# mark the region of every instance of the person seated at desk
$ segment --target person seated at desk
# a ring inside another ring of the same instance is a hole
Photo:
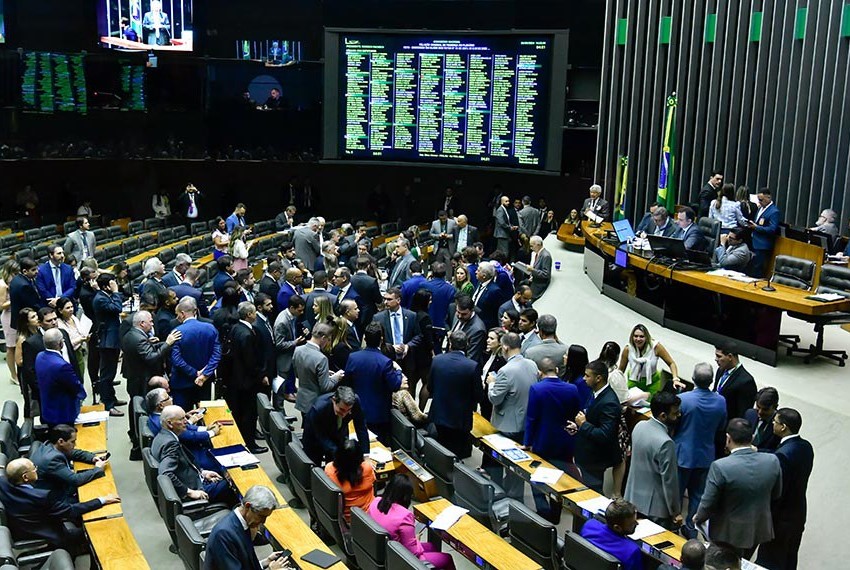
[[[837,213],[831,209],[824,209],[820,214],[814,226],[807,229],[810,230],[825,233],[835,238],[838,236],[839,232],[836,222],[837,218]]]
[[[165,475],[171,480],[178,495],[183,500],[189,499],[193,500],[202,499],[212,502],[223,502],[231,506],[236,502],[228,483],[216,472],[199,468],[180,442],[179,437],[187,428],[186,413],[180,406],[170,405],[162,409],[161,418],[162,429],[153,440],[151,448],[152,455],[159,462],[158,475]]]
[[[633,533],[637,527],[636,507],[623,499],[615,499],[607,507],[605,513],[605,524],[591,517],[580,530],[580,535],[595,546],[618,559],[623,564],[623,570],[644,570],[641,551],[637,542],[630,539],[628,535]]]
[[[126,17],[122,17],[120,22],[121,26],[121,36],[128,41],[139,42],[138,33],[130,25],[130,20]]]
[[[264,109],[271,110],[279,110],[284,108],[284,102],[281,97],[281,93],[279,89],[275,88],[271,88],[270,95],[267,99],[264,104]]]
[[[706,549],[705,545],[699,540],[695,539],[690,539],[682,546],[680,562],[682,563],[681,570],[703,570],[705,561]],[[677,570],[679,567],[668,564],[664,564],[658,567],[658,570]]]
[[[71,502],[78,500],[78,488],[93,480],[104,476],[104,468],[107,462],[105,456],[98,456],[88,451],[76,449],[77,429],[72,425],[60,424],[49,430],[47,442],[35,449],[30,458],[41,475],[34,487],[47,490],[51,500],[63,500]],[[75,472],[71,465],[72,460],[94,465],[92,469]]]
[[[346,522],[350,524],[351,516],[351,508],[356,507],[367,510],[374,498],[374,487],[376,480],[375,473],[370,460],[364,458],[364,453],[358,443],[350,439],[346,439],[337,449],[332,462],[326,465],[324,469],[329,478],[342,489],[344,500],[344,510],[343,515]]]
[[[688,207],[683,207],[677,214],[677,224],[679,228],[672,237],[680,239],[684,242],[685,249],[690,250],[703,250],[706,241],[701,231],[695,222],[696,216],[694,210]]]
[[[29,458],[20,458],[9,462],[6,468],[6,477],[0,478],[0,500],[6,509],[7,523],[13,540],[45,540],[53,548],[62,548],[69,551],[74,556],[82,554],[87,550],[87,543],[82,529],[66,522],[80,519],[85,514],[98,509],[106,505],[120,502],[118,495],[110,494],[81,503],[68,501],[63,499],[51,499],[49,490],[35,488],[34,484],[38,482],[38,469]]]
[[[649,204],[647,212],[643,216],[635,228],[635,233],[638,234],[642,232],[645,233],[651,233],[656,228],[653,219],[654,214],[661,205],[658,201],[654,201]]]
[[[641,238],[647,235],[657,235],[665,237],[671,237],[677,232],[677,227],[670,218],[668,210],[663,206],[657,206],[651,215],[651,220],[643,230],[636,230]]]
[[[274,552],[263,560],[259,560],[254,549],[254,541],[258,536],[262,527],[270,515],[280,506],[272,490],[262,485],[254,485],[248,489],[241,501],[241,505],[219,521],[212,530],[207,541],[206,555],[203,568],[207,570],[273,570],[289,568],[287,557],[282,557],[280,552]]]
[[[196,464],[204,469],[221,472],[221,466],[212,456],[209,451],[212,447],[211,439],[220,433],[222,427],[216,422],[207,427],[194,425],[204,417],[200,411],[196,410],[187,414],[187,422],[186,430],[179,434],[178,438],[180,442],[192,455]],[[154,436],[158,435],[162,429],[161,422],[161,412],[167,406],[172,405],[173,401],[169,393],[164,388],[154,388],[148,392],[145,398],[146,409],[149,411],[148,426]]]
[[[389,533],[390,540],[397,541],[418,558],[439,570],[454,570],[455,566],[450,554],[441,552],[437,544],[418,542],[413,514],[409,509],[414,491],[412,483],[406,475],[396,473],[387,485],[382,496],[373,499],[368,509],[368,514],[383,528]]]
[[[728,232],[725,246],[719,246],[715,249],[714,254],[713,264],[721,268],[736,271],[744,272],[752,259],[752,253],[746,243],[744,237],[746,230],[737,228]]]
[[[349,440],[349,423],[353,421],[357,438],[361,450],[364,454],[369,452],[369,436],[359,398],[349,386],[338,386],[335,392],[319,396],[305,416],[302,443],[305,452],[318,467],[325,461],[332,459],[336,454],[337,449],[345,442]]]

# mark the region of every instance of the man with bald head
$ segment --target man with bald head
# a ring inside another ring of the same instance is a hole
[[[455,251],[460,252],[465,248],[470,246],[479,240],[479,233],[477,227],[469,225],[467,216],[462,214],[456,217],[456,224],[452,238]]]
[[[81,516],[109,504],[117,503],[121,501],[117,495],[111,494],[80,503],[72,503],[60,498],[51,499],[49,490],[35,488],[34,484],[38,481],[38,469],[27,457],[10,461],[6,467],[6,477],[0,478],[0,500],[6,508],[7,524],[14,540],[28,540],[33,539],[46,540],[52,548],[64,548],[76,556],[85,552],[87,545],[82,529],[66,523],[70,521],[79,521]]]
[[[82,402],[87,395],[81,380],[70,363],[63,358],[62,349],[64,340],[62,334],[58,328],[53,328],[45,331],[43,337],[45,350],[36,356],[35,363],[35,371],[39,389],[41,408],[41,422],[50,426],[61,424],[73,424],[80,411]]]
[[[214,326],[208,323],[200,322],[197,318],[197,303],[192,297],[183,297],[176,307],[177,320],[181,323],[175,330],[181,333],[181,339],[172,346],[171,357],[172,364],[171,381],[175,403],[192,409],[202,399],[209,399],[211,393],[210,380],[216,372],[221,356],[220,344],[218,334]]]
[[[280,288],[276,301],[278,308],[282,309],[287,307],[289,298],[294,295],[298,295],[303,296],[303,287],[302,289],[303,274],[301,270],[292,266],[285,272],[285,279]]]

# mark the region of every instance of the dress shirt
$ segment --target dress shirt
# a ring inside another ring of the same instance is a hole
[[[790,434],[792,435],[784,436],[780,441],[780,445],[784,443],[787,440],[792,439],[790,438],[800,437],[799,434]]]
[[[252,291],[243,287],[242,286],[242,291],[245,296],[247,301],[251,303],[255,302],[254,301],[254,295]]]
[[[187,214],[186,218],[195,219],[198,217],[198,210],[196,206],[195,193],[188,193],[189,202]]]
[[[400,309],[389,314],[393,337],[393,344],[399,345],[403,343],[403,314]]]
[[[717,393],[721,391],[729,377],[740,365],[740,362],[739,364],[723,373],[718,381],[716,389]]]
[[[337,295],[337,302],[341,302],[345,297],[348,291],[351,286],[351,282],[349,281],[350,282],[343,287],[342,287]]]
[[[670,219],[668,216],[667,222],[663,225],[665,226],[656,226],[656,230],[652,233],[655,235],[663,235],[663,234],[666,229],[670,224]]]
[[[50,262],[50,265],[54,279],[56,292],[56,297],[62,297],[62,292],[61,267]]]
[[[233,511],[240,523],[243,529],[243,530],[248,531],[249,527],[247,522],[242,515],[240,511],[242,509],[239,507],[233,510]]]
[[[493,280],[484,281],[480,282],[478,288],[474,292],[472,300],[474,305],[476,305],[479,299],[487,287]]]
[[[46,351],[53,352],[60,355],[63,359],[64,360],[70,364],[70,360],[65,347],[63,341],[63,347],[62,351],[52,350],[54,349],[46,349]]]
[[[467,247],[468,243],[468,226],[458,229],[458,234],[456,251],[462,251],[463,248]]]

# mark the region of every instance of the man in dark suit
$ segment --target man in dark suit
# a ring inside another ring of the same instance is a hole
[[[12,316],[11,325],[13,329],[17,327],[17,318],[23,308],[30,308],[36,311],[45,305],[44,304],[37,289],[35,280],[39,269],[37,264],[32,258],[24,257],[19,261],[20,267],[20,273],[13,278],[9,285],[10,311]]]
[[[361,312],[360,320],[363,325],[368,324],[372,320],[383,300],[377,279],[367,274],[367,270],[371,263],[368,257],[359,256],[356,261],[356,270],[350,277],[351,285],[361,299],[359,304]]]
[[[429,314],[435,327],[440,327],[445,328],[448,323],[449,314],[448,313],[449,305],[454,301],[457,290],[446,280],[447,264],[440,262],[436,262],[431,265],[431,278],[425,282],[424,287],[432,293],[432,300],[429,306]],[[439,344],[442,339],[442,334],[438,339],[435,334],[435,344]]]
[[[304,297],[305,305],[303,320],[306,326],[311,329],[315,322],[315,314],[313,310],[313,306],[317,298],[324,297],[328,299],[333,307],[336,303],[336,297],[328,290],[327,285],[328,278],[327,273],[323,270],[313,272],[313,289]],[[279,307],[279,311],[283,311],[287,307]]]
[[[386,445],[390,445],[390,425],[392,402],[392,393],[400,389],[407,389],[400,367],[382,353],[380,349],[384,341],[384,333],[380,324],[373,321],[366,326],[364,333],[366,348],[351,353],[345,366],[344,384],[353,388],[359,398],[364,410],[364,414],[368,429],[375,433],[380,441]]]
[[[420,289],[426,288],[427,280],[423,274],[423,269],[422,264],[418,261],[413,261],[410,266],[410,278],[405,281],[401,286],[401,304],[405,309],[409,309],[412,300],[415,293]]]
[[[230,332],[231,356],[231,373],[227,381],[226,400],[232,412],[236,424],[249,450],[255,454],[268,452],[268,448],[259,446],[255,442],[258,415],[256,400],[257,394],[269,385],[269,379],[265,372],[261,340],[254,329],[257,316],[256,307],[250,302],[241,302],[238,307],[239,322],[234,324]]]
[[[608,369],[604,362],[597,360],[587,364],[585,371],[585,382],[595,396],[586,412],[579,412],[574,420],[567,423],[566,432],[576,436],[575,453],[576,463],[581,470],[582,480],[586,485],[601,494],[605,470],[620,463],[622,457],[618,441],[618,426],[620,419],[621,407],[615,392],[608,385]]]
[[[184,192],[179,195],[176,201],[177,207],[175,212],[186,220],[187,225],[198,220],[203,220],[200,213],[200,207],[202,206],[204,197],[194,185],[189,183]]]
[[[807,515],[807,505],[806,494],[809,478],[813,467],[814,455],[812,445],[798,435],[803,421],[798,411],[791,408],[781,408],[776,413],[773,420],[773,432],[781,440],[775,454],[779,461],[782,473],[782,494],[771,506],[774,531],[774,539],[760,546],[756,563],[766,568],[780,570],[796,570],[798,563],[798,553]]]
[[[85,398],[86,393],[81,380],[71,365],[62,356],[63,337],[59,329],[55,328],[44,331],[44,351],[37,355],[35,362],[35,373],[38,383],[41,407],[41,422],[50,426],[61,424],[73,424],[79,414],[82,402]]]
[[[277,261],[272,261],[267,264],[267,269],[259,282],[259,291],[267,295],[275,302],[280,290],[280,279],[282,275],[282,269],[281,264]],[[272,319],[273,321],[277,314],[283,308],[277,308],[275,304],[275,310]]]
[[[39,478],[37,469],[30,459],[20,458],[9,462],[6,468],[6,476],[0,479],[0,500],[6,509],[8,526],[13,540],[45,540],[53,548],[62,548],[75,555],[84,553],[87,549],[87,543],[82,529],[65,523],[69,520],[78,520],[82,515],[93,511],[105,505],[121,502],[117,495],[106,495],[81,503],[51,499],[49,490],[34,488]]]
[[[395,248],[392,257],[394,264],[388,278],[388,288],[399,287],[411,276],[410,266],[416,260],[410,250],[410,242],[405,238],[401,237],[395,240]]]
[[[204,570],[274,570],[287,568],[286,559],[281,557],[279,552],[273,553],[262,561],[258,560],[253,542],[266,520],[279,506],[278,502],[273,492],[267,486],[255,485],[248,489],[242,499],[240,507],[221,519],[212,530],[207,542]]]
[[[634,228],[635,233],[638,234],[642,232],[647,233],[651,233],[655,228],[655,224],[653,220],[653,216],[660,204],[656,201],[652,201],[648,206],[648,210]]]
[[[782,475],[779,461],[774,454],[760,453],[752,449],[752,426],[743,418],[733,418],[726,428],[726,445],[729,455],[715,461],[709,470],[705,491],[693,521],[697,526],[709,520],[708,537],[711,541],[725,543],[737,549],[743,557],[749,559],[757,546],[774,538],[774,532],[771,514],[771,502],[780,498],[782,489]]]
[[[514,248],[512,245],[519,228],[518,223],[518,217],[514,209],[512,217],[511,213],[510,198],[506,195],[502,195],[499,199],[499,205],[495,208],[494,213],[495,223],[493,236],[496,240],[497,245],[497,249],[509,255]]]
[[[197,306],[193,298],[183,298],[176,307],[177,317],[181,324],[175,329],[182,334],[181,340],[173,346],[171,355],[172,371],[170,381],[174,400],[177,405],[183,404],[190,409],[194,408],[203,397],[209,397],[210,389],[207,385],[215,374],[221,357],[221,349],[217,331],[212,324],[200,322],[197,318]]]
[[[162,279],[166,272],[165,264],[158,257],[153,257],[146,260],[143,269],[145,277],[139,288],[139,295],[152,294],[160,300],[166,294],[167,286]]]
[[[40,296],[44,304],[55,307],[56,301],[62,297],[73,298],[76,288],[76,280],[73,269],[68,265],[64,263],[65,255],[63,248],[60,244],[54,244],[49,251],[48,261],[39,267],[36,279],[36,284]]]
[[[688,250],[704,250],[705,246],[706,240],[696,222],[696,216],[693,210],[688,207],[683,207],[677,214],[677,220],[678,229],[673,235],[674,238],[683,240],[685,249]]]
[[[719,190],[723,182],[723,173],[719,170],[713,170],[706,184],[700,189],[698,197],[699,199],[699,216],[703,217],[708,215],[710,206],[712,200],[717,199]]]
[[[498,317],[500,321],[503,315],[508,309],[512,309],[519,313],[527,308],[532,308],[532,291],[530,285],[518,285],[514,294],[498,308]]]
[[[460,460],[471,455],[470,431],[472,427],[472,416],[482,395],[482,385],[478,368],[478,363],[465,355],[468,341],[467,336],[462,330],[455,330],[449,337],[449,352],[437,355],[432,361],[427,387],[432,399],[428,420],[435,425],[437,432],[437,441],[454,453]]]
[[[196,500],[203,499],[212,502],[223,502],[231,505],[235,502],[235,498],[227,482],[217,472],[200,469],[179,441],[179,435],[186,430],[187,423],[185,411],[180,406],[173,405],[164,407],[161,414],[161,431],[155,436],[151,448],[152,455],[159,463],[158,474],[167,476],[171,481],[179,497],[183,500]]]
[[[764,276],[765,265],[773,250],[775,240],[779,230],[779,225],[782,221],[782,214],[772,199],[771,191],[767,188],[762,188],[758,194],[759,209],[754,221],[749,222],[749,228],[752,233],[752,246],[753,251],[752,270],[750,274],[754,277],[760,277]]]
[[[199,269],[195,267],[190,267],[186,269],[182,282],[168,288],[176,293],[177,301],[187,296],[193,298],[198,306],[199,316],[205,318],[209,318],[209,313],[207,305],[203,300],[201,290],[195,286],[200,273]]]
[[[370,448],[368,431],[359,398],[350,386],[338,386],[334,392],[321,395],[316,399],[304,417],[302,443],[305,452],[316,465],[321,465],[325,460],[332,461],[338,448],[349,438],[349,423],[353,421],[357,440],[364,454],[368,453]]]
[[[104,470],[107,460],[88,451],[76,449],[77,430],[73,425],[59,424],[49,430],[46,442],[33,450],[29,457],[37,468],[40,476],[34,487],[47,490],[51,500],[58,501],[64,500],[70,503],[78,502],[78,488],[93,480],[104,476]],[[76,471],[72,468],[72,461],[93,465],[91,469]]]
[[[468,217],[462,214],[456,217],[456,225],[452,237],[452,242],[456,252],[461,252],[465,248],[471,246],[480,240],[478,228],[468,224]]]
[[[756,395],[755,408],[747,409],[743,417],[753,426],[753,444],[760,452],[774,452],[779,445],[780,439],[774,432],[774,418],[778,408],[779,396],[777,389],[770,387],[766,387],[759,390]]]
[[[93,300],[93,307],[95,312],[98,331],[100,358],[100,367],[98,373],[98,390],[102,403],[112,416],[122,416],[125,414],[115,407],[126,403],[117,400],[113,381],[117,373],[121,347],[120,330],[120,315],[123,309],[123,300],[118,288],[117,282],[112,274],[104,273],[98,276],[97,283],[99,290]]]
[[[419,341],[420,332],[415,313],[401,307],[401,291],[397,288],[391,288],[383,296],[385,309],[374,316],[373,321],[379,323],[383,329],[386,341],[394,347],[396,354],[396,359],[402,363],[403,370],[411,361],[407,355],[412,355],[411,346]]]
[[[751,374],[740,363],[736,347],[730,343],[724,346],[715,346],[715,360],[718,368],[715,377],[714,391],[722,395],[726,399],[727,415],[727,421],[736,418],[743,418],[747,410],[752,408],[756,398],[757,390],[756,384]]]
[[[226,284],[234,279],[233,260],[231,256],[227,255],[223,255],[216,260],[218,271],[213,279],[213,288],[216,298],[222,298]]]
[[[131,329],[122,339],[123,360],[122,369],[122,374],[127,380],[127,391],[131,399],[137,396],[144,396],[147,390],[147,382],[154,376],[160,376],[164,374],[166,361],[170,356],[171,347],[183,337],[179,331],[172,331],[163,342],[158,340],[153,334],[153,320],[151,314],[147,311],[138,311],[133,316],[133,325]],[[141,456],[136,423],[133,419],[133,414],[129,414],[129,434],[132,445],[130,454],[131,460],[140,460]]]
[[[191,256],[185,253],[178,253],[175,257],[175,264],[172,270],[166,273],[162,278],[162,283],[169,288],[173,287],[183,282],[188,268],[191,267],[192,261]]]
[[[303,287],[302,289],[303,274],[300,269],[293,267],[286,271],[285,275],[285,279],[282,283],[276,301],[276,305],[282,310],[288,306],[288,301],[291,296],[296,295],[303,296]]]
[[[261,344],[265,374],[269,378],[270,384],[277,376],[277,356],[274,338],[274,321],[275,315],[274,304],[271,298],[262,292],[255,295],[255,305],[257,309],[257,319],[254,324],[254,328],[258,335]],[[267,395],[271,395],[271,386],[266,386],[261,391]]]
[[[461,295],[456,298],[454,314],[450,315],[451,319],[449,334],[457,330],[461,330],[467,335],[467,341],[466,356],[475,361],[481,365],[484,361],[484,354],[487,331],[485,324],[475,312],[474,305],[470,296],[466,295]]]
[[[671,218],[667,210],[664,206],[657,206],[651,216],[650,222],[646,228],[641,231],[649,235],[658,235],[666,237],[672,237],[676,232],[678,228]]]
[[[496,282],[496,272],[494,266],[489,262],[481,262],[476,272],[478,284],[472,295],[472,299],[475,306],[476,313],[480,316],[487,329],[495,327],[499,325],[498,314],[498,310],[501,305],[506,299],[504,293]]]
[[[75,357],[70,337],[66,331],[57,328],[58,324],[58,318],[54,310],[49,307],[43,307],[38,310],[39,327],[36,333],[27,338],[22,345],[22,356],[23,364],[19,378],[21,390],[24,400],[24,415],[28,418],[38,415],[31,408],[31,402],[40,403],[41,398],[36,370],[36,360],[39,354],[45,350],[43,335],[47,330],[55,329],[60,331],[63,341],[60,351],[64,360],[69,363],[77,377],[82,381],[82,375],[78,362]]]
[[[610,207],[608,201],[601,197],[602,191],[602,187],[597,184],[593,184],[589,190],[589,197],[584,200],[581,210],[581,215],[586,217],[589,214],[599,217],[606,221],[610,214]]]

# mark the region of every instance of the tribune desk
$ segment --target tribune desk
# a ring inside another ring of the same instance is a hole
[[[811,315],[850,310],[850,300],[823,303],[805,298],[812,292],[776,284],[773,292],[762,291],[766,281],[745,283],[695,270],[683,270],[653,262],[651,252],[626,250],[620,257],[625,260],[625,267],[615,265],[617,246],[603,239],[611,224],[593,229],[586,221],[582,227],[586,240],[584,256],[584,271],[602,293],[663,326],[712,344],[717,344],[730,339],[735,340],[741,354],[772,366],[776,365],[782,311]]]
[[[99,567],[103,570],[149,570],[149,566],[125,519],[120,517],[84,523],[84,527],[96,556]]]

